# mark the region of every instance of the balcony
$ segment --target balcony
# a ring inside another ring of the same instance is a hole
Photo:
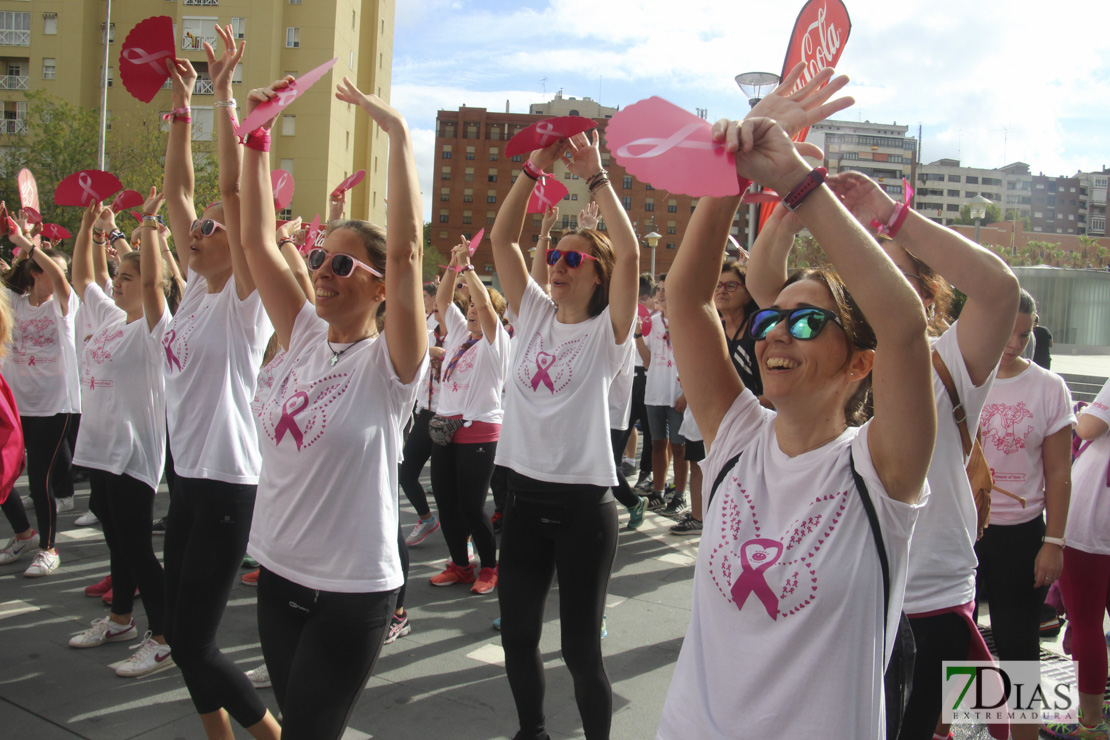
[[[192,6],[215,7],[219,6],[219,0],[184,0],[184,6]]]
[[[0,33],[0,46],[30,46],[30,30],[2,30]]]
[[[195,82],[193,94],[204,95],[210,95],[214,94],[214,84],[211,79],[203,78],[198,78]]]
[[[215,48],[218,44],[218,38],[215,36],[206,36],[196,35],[190,32],[186,32],[182,37],[181,42],[181,50],[199,50],[203,48],[203,43],[207,42]]]
[[[15,119],[8,119],[0,120],[0,134],[27,134],[27,126],[26,119],[20,118]]]
[[[28,90],[28,76],[16,75],[8,75],[4,76],[0,76],[0,90]]]

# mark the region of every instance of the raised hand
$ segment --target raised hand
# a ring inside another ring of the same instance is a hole
[[[460,243],[452,248],[451,259],[451,264],[460,270],[470,264],[470,258],[468,241],[464,237]]]
[[[873,218],[885,224],[892,216],[896,203],[879,185],[866,176],[858,172],[846,171],[830,177],[826,180],[828,186],[861,223],[868,226]]]
[[[153,185],[150,189],[149,194],[142,207],[142,211],[143,215],[156,215],[161,208],[164,201],[164,194],[156,189]]]
[[[278,92],[288,87],[295,80],[291,74],[286,76],[273,82],[269,87],[252,89],[248,95],[246,104],[247,108],[247,116],[262,103],[272,100],[278,97]],[[276,115],[261,124],[261,128],[269,130],[272,125],[276,117]]]
[[[98,220],[101,212],[101,204],[97,202],[91,202],[85,209],[82,215],[81,224],[81,229],[90,231]]]
[[[277,240],[279,244],[283,239],[291,238],[295,240],[295,234],[301,231],[302,217],[297,217],[277,227],[276,236]]]
[[[602,162],[600,153],[599,138],[598,132],[595,128],[592,132],[592,139],[587,137],[586,133],[580,133],[569,139],[572,146],[572,157],[567,163],[568,171],[582,179],[586,179],[602,170]]]
[[[549,171],[555,161],[563,157],[569,152],[573,154],[576,148],[573,140],[559,139],[543,149],[532,151],[529,156],[530,161],[541,170],[545,171]]]
[[[578,222],[579,228],[588,229],[596,229],[600,221],[599,214],[599,208],[597,202],[591,201],[586,207],[580,210],[578,217]]]
[[[328,218],[329,222],[342,219],[345,202],[346,193],[342,192],[337,195],[331,195],[329,201],[329,211]]]
[[[336,98],[341,101],[357,105],[367,112],[382,130],[388,134],[405,130],[407,126],[401,114],[376,95],[363,93],[345,76],[341,84],[337,85]]]
[[[738,135],[739,143],[736,153],[736,164],[738,175],[772,188],[781,193],[787,193],[801,181],[811,168],[800,155],[798,150],[782,128],[773,120],[766,118],[748,118],[737,128],[729,127],[728,136],[730,145],[734,134]]]
[[[805,63],[799,62],[786,76],[778,87],[758,103],[748,114],[748,118],[764,117],[774,119],[792,137],[806,127],[811,126],[854,104],[854,98],[847,96],[828,103],[830,98],[850,81],[846,75],[833,78],[836,70],[826,67],[796,92],[791,92],[805,68]],[[826,87],[820,87],[827,82]]]
[[[549,235],[552,228],[558,220],[559,214],[559,206],[548,206],[543,214],[541,222],[541,229],[540,233],[544,236]]]
[[[231,78],[235,68],[241,59],[245,50],[246,40],[238,45],[230,25],[223,27],[216,25],[216,31],[223,44],[223,51],[219,59],[215,55],[214,49],[208,42],[204,42],[203,47],[208,60],[208,67],[215,89],[229,89],[231,84]]]
[[[166,66],[171,78],[171,100],[174,108],[189,107],[192,95],[198,75],[189,60],[184,58],[166,59]]]
[[[105,207],[99,211],[97,220],[92,228],[101,232],[110,232],[116,230],[115,212],[109,207]]]

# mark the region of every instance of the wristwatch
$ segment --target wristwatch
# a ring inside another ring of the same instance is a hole
[[[1061,537],[1059,538],[1046,536],[1042,538],[1043,543],[1058,545],[1059,547],[1064,548],[1066,545],[1066,537]]]

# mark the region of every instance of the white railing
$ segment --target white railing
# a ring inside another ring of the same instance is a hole
[[[2,30],[0,33],[0,45],[9,46],[30,46],[30,30]]]
[[[218,38],[214,36],[210,37],[206,36],[196,35],[188,32],[182,36],[181,43],[182,50],[198,50],[203,48],[203,43],[207,42],[215,48],[218,44]]]
[[[193,94],[208,95],[214,94],[214,84],[211,79],[199,78],[195,82]]]
[[[27,134],[27,126],[26,119],[5,119],[0,121],[0,134]]]
[[[219,0],[184,0],[184,6],[197,6],[214,7],[219,5]]]
[[[0,76],[0,90],[28,90],[28,76],[6,75],[8,76]]]

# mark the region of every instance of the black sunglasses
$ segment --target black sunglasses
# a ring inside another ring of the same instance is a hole
[[[572,269],[578,268],[582,263],[584,259],[588,259],[597,261],[597,258],[591,255],[576,251],[564,251],[557,249],[548,249],[546,253],[546,261],[549,266],[553,266],[557,264],[560,259],[565,257],[565,261],[568,267]]]
[[[844,328],[838,316],[832,311],[815,307],[804,307],[793,309],[776,309],[772,308],[760,310],[753,315],[750,327],[750,334],[756,341],[766,339],[767,335],[785,318],[790,336],[800,340],[812,340],[819,336],[830,320],[842,328]]]
[[[192,231],[199,230],[202,236],[210,236],[218,229],[226,230],[226,227],[222,224],[211,219],[206,219],[202,220],[198,219],[193,222],[190,230]]]

